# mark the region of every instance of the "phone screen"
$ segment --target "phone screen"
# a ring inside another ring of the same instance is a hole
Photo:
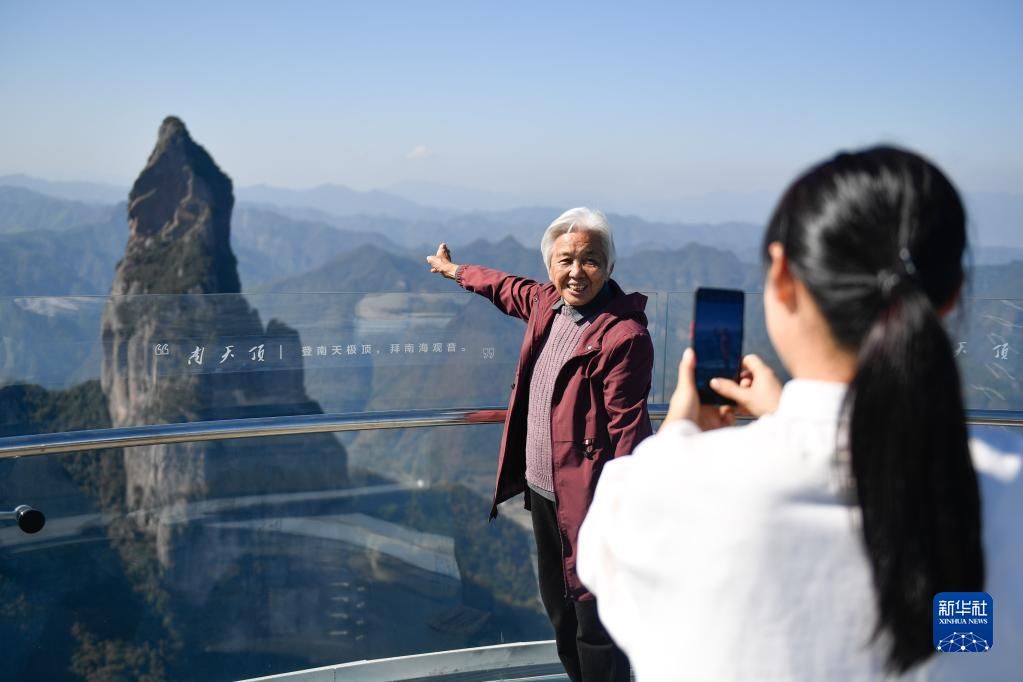
[[[700,399],[703,404],[735,404],[711,390],[708,384],[711,378],[718,377],[737,379],[740,369],[742,346],[744,306],[744,293],[740,290],[700,288],[696,292],[692,341],[697,360],[696,379]]]

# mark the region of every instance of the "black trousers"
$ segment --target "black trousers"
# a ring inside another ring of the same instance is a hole
[[[602,681],[627,682],[630,678],[630,669],[627,657],[615,644],[599,620],[596,600],[577,601],[568,596],[562,560],[562,543],[553,502],[527,488],[537,551],[539,587],[542,601],[555,632],[557,651],[568,675],[573,682],[595,682]]]

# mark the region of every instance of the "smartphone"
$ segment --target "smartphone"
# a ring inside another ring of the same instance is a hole
[[[740,290],[709,288],[697,288],[695,295],[694,314],[691,339],[697,360],[695,375],[701,403],[719,405],[735,403],[718,394],[709,387],[710,378],[721,377],[738,380],[741,361],[744,312],[744,292]]]

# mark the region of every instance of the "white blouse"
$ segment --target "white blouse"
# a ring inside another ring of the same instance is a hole
[[[703,433],[691,422],[676,422],[642,443],[632,457],[620,458],[606,465],[579,537],[578,575],[597,597],[601,620],[632,661],[638,680],[871,680],[884,678],[884,647],[870,642],[876,618],[870,568],[862,546],[859,508],[852,502],[835,456],[836,428],[846,385],[794,379],[784,387],[778,411],[749,425]],[[1021,576],[1021,483],[1019,454],[1005,454],[984,443],[970,444],[981,480],[988,568],[987,590],[994,597],[994,647],[984,654],[937,654],[905,679],[1016,679],[1023,664]]]

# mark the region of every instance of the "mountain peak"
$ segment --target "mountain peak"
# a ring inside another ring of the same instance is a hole
[[[227,192],[233,192],[233,187],[229,178],[218,166],[206,150],[194,141],[183,121],[175,116],[167,116],[162,122],[158,132],[157,141],[143,171],[135,185],[145,177],[147,170],[160,164],[162,159],[167,158],[169,163],[189,166],[198,171],[208,180],[213,180],[223,189],[225,184]],[[131,194],[135,194],[134,187]]]
[[[155,146],[147,162],[147,167],[154,165],[164,156],[169,154],[177,158],[186,160],[190,157],[208,155],[202,148],[194,142],[184,122],[176,116],[168,116],[162,122],[159,129]]]
[[[115,290],[119,293],[231,293],[240,291],[236,260],[230,246],[230,222],[234,201],[232,181],[217,165],[207,151],[193,140],[182,120],[170,115],[161,124],[155,146],[144,168],[130,190],[128,212],[130,235],[127,253],[115,280]]]
[[[162,139],[171,135],[180,134],[190,137],[188,133],[187,128],[182,120],[178,117],[173,115],[169,115],[162,122],[158,136]]]

